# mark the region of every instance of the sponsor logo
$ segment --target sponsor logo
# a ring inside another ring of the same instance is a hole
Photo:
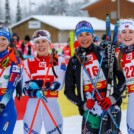
[[[63,70],[66,70],[66,65],[63,61],[61,64],[61,67],[59,67]]]
[[[87,91],[89,88],[89,86],[84,86],[84,91]]]
[[[46,67],[46,62],[39,62],[39,67]]]
[[[18,72],[19,73],[20,72],[20,68],[16,65],[13,65],[12,72]]]
[[[134,85],[132,85],[131,87],[130,85],[130,90],[134,90]]]
[[[126,60],[132,60],[132,53],[130,53],[126,55]]]
[[[93,61],[93,55],[88,55],[88,59],[89,61]]]

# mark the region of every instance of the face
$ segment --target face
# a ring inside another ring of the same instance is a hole
[[[130,46],[134,44],[134,30],[128,29],[124,29],[126,30],[122,30],[119,36],[121,42],[126,46]]]
[[[7,49],[7,48],[9,44],[9,43],[8,39],[3,36],[0,36],[0,52],[2,52]]]
[[[17,40],[17,36],[13,36],[13,39],[16,40]]]
[[[50,44],[46,39],[38,39],[35,43],[35,48],[37,52],[38,55],[41,56],[47,56],[49,52]]]
[[[93,42],[93,38],[92,34],[91,34],[88,32],[83,32],[79,34],[77,39],[79,44],[80,44],[81,47],[85,48],[89,47],[92,43]]]

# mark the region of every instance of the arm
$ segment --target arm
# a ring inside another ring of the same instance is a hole
[[[114,91],[113,95],[117,101],[119,98],[120,98],[123,92],[126,88],[126,84],[125,77],[122,71],[118,69],[117,62],[116,58],[115,60],[114,69],[115,78],[117,83],[114,89]]]
[[[12,97],[14,90],[15,89],[18,82],[20,78],[20,67],[14,63],[12,63],[11,66],[9,76],[10,76],[8,80],[8,83],[6,92],[2,98],[2,100],[0,102],[0,112],[4,111],[3,110],[6,106]]]
[[[52,83],[53,89],[56,85],[57,87],[55,90],[59,91],[63,88],[65,80],[66,66],[65,61],[63,57],[59,56],[58,61],[58,65],[56,69],[55,69],[57,76],[57,78],[55,78],[54,82]]]
[[[80,93],[77,92],[76,94],[76,86],[75,87],[76,83],[76,76],[75,72],[76,70],[79,71],[81,71],[77,69],[79,68],[76,68],[76,69],[74,72],[72,60],[74,59],[70,59],[69,64],[68,64],[66,73],[65,78],[65,89],[64,93],[69,100],[76,105],[79,106],[83,104],[83,100],[82,102],[80,95],[77,95]],[[79,86],[80,86],[80,82],[78,87],[78,85],[77,84],[77,88],[80,88]],[[79,79],[81,78],[77,78],[77,80]],[[77,89],[77,91],[80,90],[78,89]]]

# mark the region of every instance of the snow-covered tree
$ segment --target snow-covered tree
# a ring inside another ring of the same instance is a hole
[[[6,0],[5,5],[5,22],[6,24],[10,24],[11,20],[10,14],[9,1],[10,0]]]
[[[82,10],[81,11],[82,6],[86,3],[84,2],[76,2],[78,3],[73,3],[67,7],[66,8],[66,15],[69,16],[88,16],[87,12]]]
[[[50,1],[45,4],[46,5],[41,5],[39,8],[39,14],[54,15],[65,15],[66,13],[66,7],[69,6],[68,2],[65,0],[50,0]]]
[[[21,20],[21,11],[20,4],[19,0],[18,0],[17,7],[16,20],[17,22]]]
[[[51,15],[60,15],[75,16],[87,16],[87,12],[86,11],[82,11],[81,9],[83,4],[84,5],[86,2],[76,2],[69,5],[67,1],[65,0],[52,0],[48,2],[44,5],[40,5],[39,9],[38,7],[39,11],[36,11],[40,14]]]

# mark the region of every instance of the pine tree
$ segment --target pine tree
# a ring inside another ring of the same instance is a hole
[[[10,24],[11,20],[10,14],[9,1],[10,0],[6,0],[5,7],[5,22],[6,24]]]
[[[19,0],[18,0],[17,7],[16,20],[17,22],[21,20],[21,11],[20,4]]]

